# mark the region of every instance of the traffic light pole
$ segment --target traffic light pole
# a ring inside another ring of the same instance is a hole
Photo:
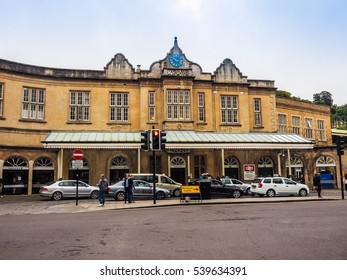
[[[156,204],[156,161],[155,152],[153,149],[153,204]],[[154,125],[153,127],[152,125],[152,129],[155,129]]]
[[[156,162],[155,151],[153,151],[153,204],[156,204]]]

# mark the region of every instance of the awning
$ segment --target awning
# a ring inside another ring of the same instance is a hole
[[[245,149],[312,149],[314,146],[314,142],[295,134],[261,133],[225,133],[186,131],[166,131],[166,149]],[[85,131],[81,132],[61,131],[55,131],[49,133],[42,142],[45,148],[54,149],[66,148],[71,149],[81,148],[88,149],[139,149],[141,145],[141,138],[140,131],[136,132],[120,132],[98,131]]]

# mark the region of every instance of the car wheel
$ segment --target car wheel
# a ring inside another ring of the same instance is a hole
[[[92,191],[91,196],[92,199],[97,199],[98,197],[98,191],[96,190],[94,191]]]
[[[52,196],[52,200],[53,198],[56,202],[57,201],[61,200],[63,196],[61,192],[57,191],[58,192],[54,192]]]
[[[238,190],[234,190],[232,193],[232,197],[235,198],[240,198],[241,196],[241,192]]]
[[[267,191],[266,195],[269,197],[274,197],[276,193],[275,192],[275,191],[271,189]]]
[[[181,193],[180,189],[175,189],[173,192],[173,196],[176,197],[180,197]]]
[[[115,200],[121,201],[125,200],[125,193],[123,191],[119,191],[121,192],[116,193]]]
[[[246,193],[247,195],[251,195],[251,188],[247,188]]]
[[[304,189],[300,189],[299,194],[299,196],[307,196],[307,191]]]
[[[157,192],[156,197],[156,199],[160,200],[165,199],[165,195],[162,191],[158,191],[160,192]]]

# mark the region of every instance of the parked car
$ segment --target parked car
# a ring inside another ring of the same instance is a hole
[[[307,196],[309,193],[309,188],[305,185],[283,177],[269,177],[260,179],[258,183],[252,183],[252,188],[251,190],[252,194],[256,194],[261,197],[265,195],[269,197],[272,197],[276,195],[292,195]]]
[[[153,185],[145,181],[139,180],[134,180],[134,198],[144,197],[153,198]],[[125,198],[125,192],[123,182],[125,181],[120,181],[108,187],[108,192],[107,196],[113,197],[116,201],[117,200],[123,201]],[[156,199],[160,200],[161,199],[169,198],[171,195],[169,190],[159,187],[156,186]]]
[[[251,196],[254,196],[255,194],[256,193],[252,192],[252,189],[257,187],[258,183],[262,181],[264,178],[265,177],[256,177],[258,178],[254,178],[251,182]]]
[[[48,185],[42,186],[39,192],[40,196],[45,197],[49,197],[52,199],[57,201],[63,198],[72,198],[76,197],[76,190],[77,180],[60,180]],[[78,197],[90,197],[94,199],[98,197],[99,188],[95,186],[91,186],[82,181],[78,181]]]
[[[180,195],[180,189],[182,185],[183,184],[174,181],[174,180],[167,176],[163,174],[156,174],[156,187],[158,187],[166,189],[170,191],[171,196],[179,197]],[[134,179],[139,180],[145,181],[149,183],[153,183],[153,174],[147,173],[142,173],[138,174],[132,174],[134,175]]]
[[[228,184],[235,185],[239,187],[243,190],[245,194],[250,195],[251,193],[251,184],[247,184],[237,179],[233,178],[229,178],[225,177],[227,178],[221,178],[221,180],[224,184]]]
[[[211,184],[211,197],[228,197],[239,198],[244,195],[244,191],[239,187],[235,185],[224,184],[222,181],[215,179],[197,179],[191,182],[190,181],[190,185],[199,185],[201,181],[208,182],[212,183]]]

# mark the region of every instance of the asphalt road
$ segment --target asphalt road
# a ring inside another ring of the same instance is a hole
[[[345,200],[315,201],[309,202],[224,205],[187,205],[159,208],[114,210],[69,214],[5,215],[0,217],[0,260],[17,260],[36,259],[40,260],[107,259],[175,259],[179,260],[200,259],[218,260],[223,259],[244,259],[267,260],[308,259],[312,260],[347,259],[347,204]]]

